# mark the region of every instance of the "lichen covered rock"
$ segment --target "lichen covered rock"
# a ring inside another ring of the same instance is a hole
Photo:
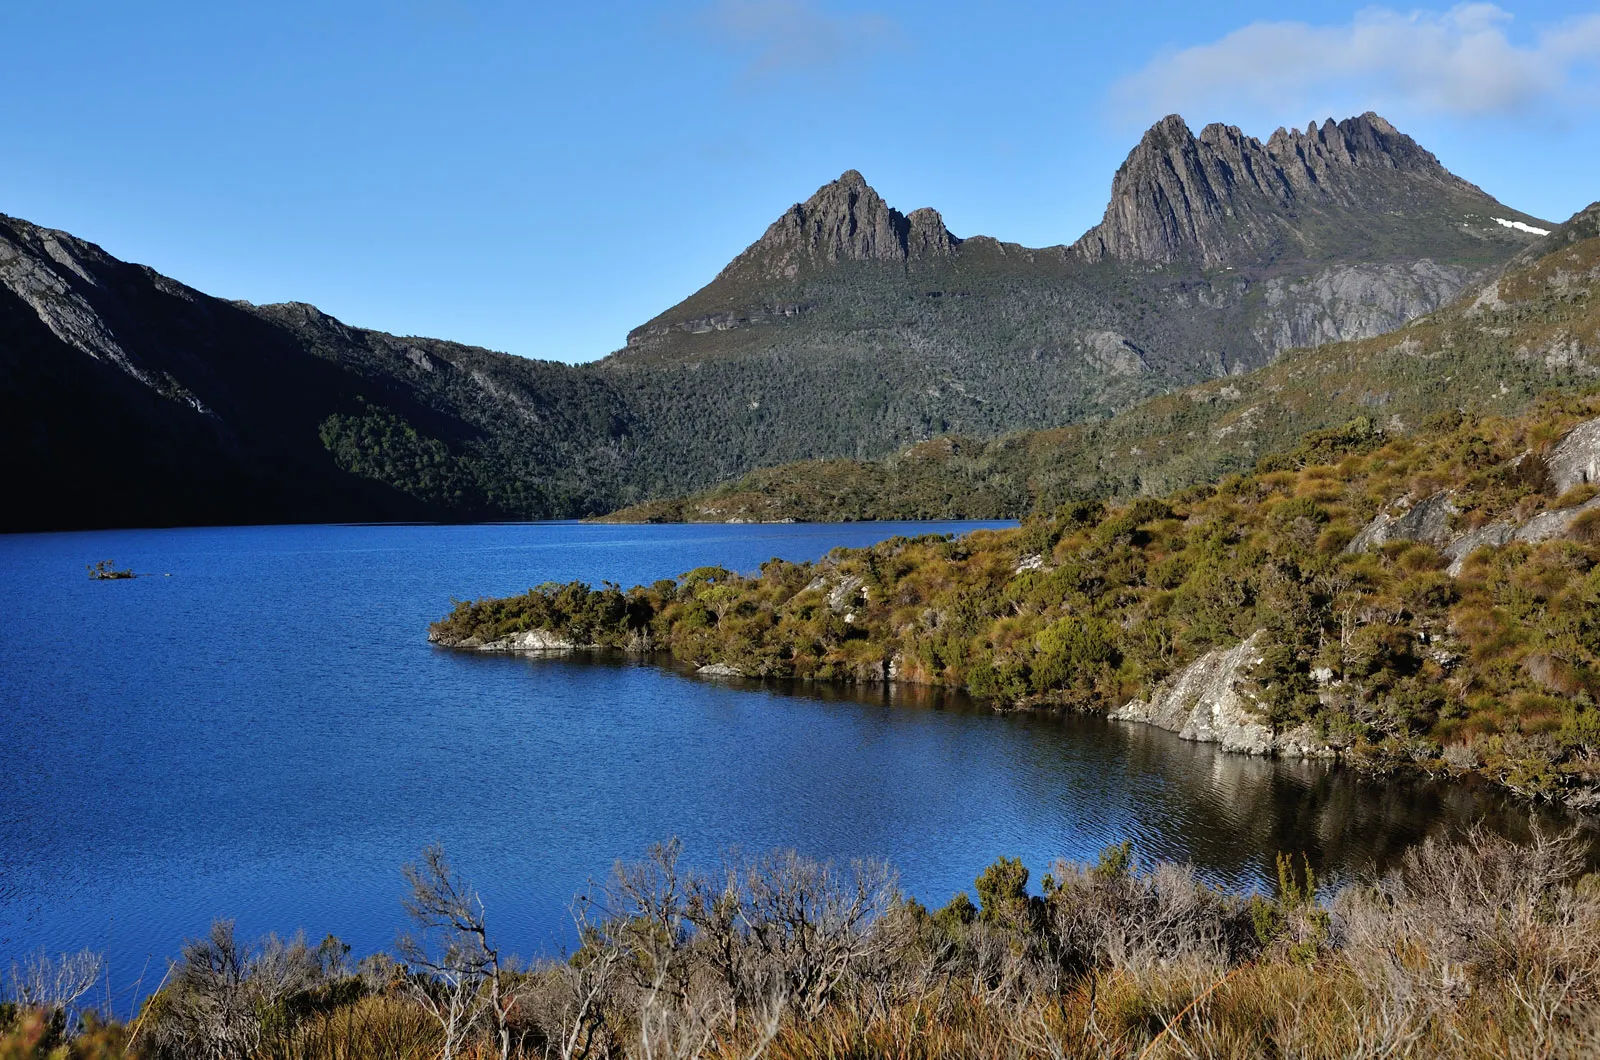
[[[1234,648],[1212,650],[1175,675],[1160,683],[1146,700],[1134,700],[1110,712],[1113,719],[1142,722],[1175,732],[1184,739],[1217,744],[1224,750],[1257,755],[1281,755],[1287,757],[1324,757],[1334,752],[1306,726],[1279,733],[1273,730],[1266,711],[1250,689],[1249,673],[1263,659],[1265,634],[1259,631]]]

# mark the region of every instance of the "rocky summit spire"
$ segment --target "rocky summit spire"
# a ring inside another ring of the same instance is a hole
[[[768,274],[794,276],[801,268],[847,261],[876,261],[900,263],[915,259],[946,255],[960,241],[949,233],[937,211],[927,207],[905,215],[889,206],[857,170],[850,170],[824,186],[803,203],[795,204],[770,226],[763,236],[729,265],[729,270],[755,268]]]
[[[1436,158],[1377,114],[1368,114],[1299,130],[1278,129],[1265,144],[1232,126],[1208,124],[1197,138],[1178,114],[1165,117],[1147,132],[1117,172],[1104,220],[1074,245],[1079,254],[1091,260],[1114,259],[1164,264],[1190,259],[1211,267],[1312,250],[1302,215],[1370,217],[1397,206],[1423,207],[1443,192],[1482,192],[1446,171]]]

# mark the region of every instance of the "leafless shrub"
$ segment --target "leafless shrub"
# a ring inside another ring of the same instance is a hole
[[[78,1003],[104,975],[105,963],[102,955],[87,949],[71,954],[50,955],[41,949],[21,960],[12,962],[6,982],[6,995],[20,1006],[61,1013],[69,1033],[76,1028],[79,1018]]]
[[[1050,874],[1054,885],[1046,897],[1049,929],[1060,961],[1072,972],[1101,967],[1140,969],[1185,960],[1220,966],[1245,944],[1245,920],[1238,901],[1201,884],[1191,867],[1163,862],[1147,873],[1104,861],[1097,867],[1058,861]]]
[[[1521,846],[1478,829],[1457,841],[1433,840],[1412,851],[1388,879],[1340,892],[1329,910],[1318,902],[1309,875],[1280,882],[1274,897],[1248,900],[1207,887],[1188,866],[1138,867],[1126,846],[1109,849],[1096,865],[1058,864],[1034,896],[1020,862],[1000,862],[979,879],[980,908],[961,900],[936,913],[900,899],[888,870],[868,863],[841,870],[787,852],[756,858],[731,855],[711,874],[685,868],[676,842],[657,846],[639,863],[623,864],[574,906],[581,945],[570,958],[516,971],[490,945],[480,901],[434,850],[408,872],[420,938],[406,944],[406,965],[368,961],[334,991],[311,992],[286,1007],[282,999],[331,975],[299,941],[240,948],[226,924],[188,951],[157,1011],[158,1057],[289,1057],[311,1040],[335,1042],[341,990],[358,989],[363,1041],[378,1041],[388,1020],[410,1056],[505,1056],[570,1060],[723,1060],[820,1055],[958,1057],[1479,1057],[1592,1056],[1600,1039],[1600,883],[1576,880],[1583,850],[1574,837],[1539,834]],[[273,1030],[273,1012],[308,1012],[293,1034]],[[346,1060],[355,1053],[328,1044],[316,1060]],[[1316,927],[1312,946],[1294,918]]]
[[[857,971],[886,946],[888,940],[871,928],[897,898],[893,873],[879,862],[856,862],[846,874],[790,851],[769,855],[747,864],[743,871],[743,922],[746,934],[761,959],[756,964],[761,997],[781,996],[790,999],[805,1016],[814,1016],[846,977]]]
[[[254,947],[239,943],[232,921],[218,920],[207,937],[187,943],[167,989],[152,1000],[150,1036],[158,1054],[219,1060],[242,1060],[258,1053],[271,1020],[285,999],[314,985],[321,976],[321,963],[300,935],[286,942],[271,934]]]
[[[1553,835],[1536,830],[1529,844],[1517,844],[1477,827],[1453,843],[1432,837],[1406,855],[1397,871],[1375,888],[1345,890],[1333,903],[1340,955],[1367,985],[1369,1002],[1360,1015],[1365,1043],[1410,1040],[1424,1025],[1456,1038],[1464,1053],[1477,1049],[1457,1017],[1460,1007],[1469,1002],[1498,1007],[1497,1023],[1517,1028],[1516,1041],[1536,1044],[1534,1055],[1560,1055],[1573,1033],[1573,1015],[1592,1010],[1600,991],[1600,900],[1570,885],[1581,870],[1583,852],[1575,834]]]
[[[508,1060],[511,1052],[510,1014],[516,1002],[499,951],[491,944],[487,930],[483,904],[477,892],[450,866],[440,845],[426,847],[419,862],[403,868],[411,893],[404,903],[406,911],[419,928],[419,934],[402,938],[399,953],[415,973],[407,980],[415,997],[438,1020],[443,1038],[441,1060],[453,1060],[481,1020],[489,1020],[501,1060]]]

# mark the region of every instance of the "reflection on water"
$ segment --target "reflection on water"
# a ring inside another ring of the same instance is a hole
[[[982,719],[981,724],[1007,728],[1027,763],[1008,775],[1027,784],[1029,797],[1056,803],[1063,815],[1080,815],[1085,836],[1099,836],[1109,843],[1131,838],[1142,858],[1191,862],[1214,881],[1250,888],[1275,878],[1277,853],[1304,854],[1328,885],[1373,878],[1390,870],[1407,850],[1429,836],[1450,837],[1476,824],[1524,842],[1534,826],[1555,834],[1574,828],[1591,837],[1591,865],[1600,865],[1600,821],[1526,803],[1482,782],[1437,780],[1419,777],[1374,779],[1337,764],[1315,760],[1277,760],[1219,752],[1213,745],[1184,740],[1158,727],[1088,715],[1000,714],[960,693],[915,686],[838,687],[810,682],[761,682],[750,680],[724,683],[776,697],[801,697],[822,702],[885,706],[908,712],[931,711]],[[615,665],[615,660],[589,658],[588,664]]]

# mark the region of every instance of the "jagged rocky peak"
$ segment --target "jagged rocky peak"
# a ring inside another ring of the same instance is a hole
[[[822,187],[805,202],[794,205],[769,227],[765,234],[728,267],[732,269],[754,265],[791,276],[804,266],[850,261],[899,262],[948,254],[959,241],[946,228],[938,211],[925,207],[906,215],[889,206],[857,170],[850,170]]]
[[[1074,245],[1090,261],[1108,258],[1163,264],[1195,259],[1209,266],[1260,258],[1262,251],[1297,241],[1293,217],[1302,208],[1381,212],[1382,204],[1373,200],[1453,191],[1488,196],[1443,168],[1436,157],[1372,112],[1339,122],[1311,123],[1304,131],[1279,129],[1265,143],[1233,126],[1208,124],[1197,138],[1180,115],[1168,115],[1149,129],[1117,172],[1104,220]]]

